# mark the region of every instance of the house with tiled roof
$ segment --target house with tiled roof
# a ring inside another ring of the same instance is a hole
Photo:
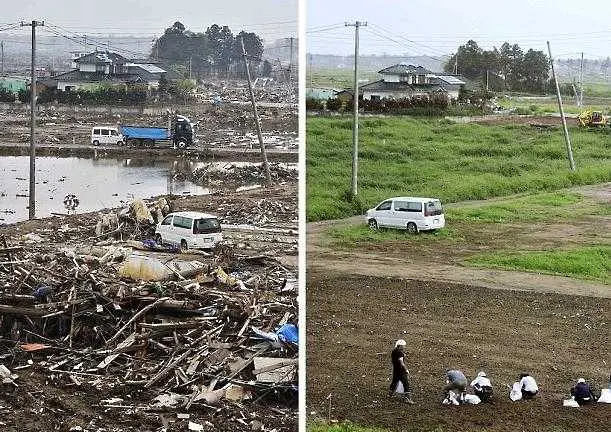
[[[175,72],[163,68],[156,64],[149,61],[130,60],[117,53],[106,51],[97,51],[80,56],[72,61],[76,67],[72,70],[38,82],[47,88],[55,88],[62,90],[91,89],[97,87],[102,83],[115,84],[142,84],[152,88],[157,88],[162,77],[169,81],[178,78]]]
[[[382,77],[381,79],[364,85],[360,87],[360,93],[363,99],[373,100],[388,99],[398,99],[418,97],[428,97],[441,94],[446,96],[450,102],[458,99],[461,86],[466,83],[459,78],[449,75],[435,73],[421,66],[417,66],[401,63],[383,69],[378,72]]]

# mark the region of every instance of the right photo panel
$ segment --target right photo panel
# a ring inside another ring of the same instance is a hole
[[[306,424],[308,432],[467,431],[507,432],[520,431],[566,432],[608,430],[611,413],[611,354],[609,342],[611,307],[611,3],[598,4],[596,11],[565,1],[460,2],[336,1],[307,1],[306,68],[307,362]]]

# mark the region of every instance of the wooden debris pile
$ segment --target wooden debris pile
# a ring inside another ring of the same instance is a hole
[[[156,282],[144,281],[138,276],[119,278],[119,269],[133,252],[127,247],[111,245],[56,250],[53,245],[43,243],[10,245],[0,237],[0,362],[13,372],[32,367],[44,371],[50,378],[104,392],[100,404],[112,409],[139,410],[205,410],[224,405],[261,403],[268,401],[285,406],[296,405],[297,361],[297,339],[290,336],[297,323],[297,288],[294,271],[284,267],[272,258],[239,256],[232,250],[220,251],[213,257],[201,257],[199,265],[186,272],[166,254],[157,260],[170,269],[168,277]],[[138,403],[105,397],[136,388],[145,393],[148,400]],[[278,416],[286,416],[288,412],[280,409]]]

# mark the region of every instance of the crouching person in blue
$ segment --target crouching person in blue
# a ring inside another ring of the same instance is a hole
[[[590,385],[586,383],[585,379],[579,378],[576,385],[571,389],[571,394],[574,398],[576,402],[580,405],[588,404],[596,399],[591,389]]]
[[[405,353],[404,351],[406,344],[405,340],[401,339],[396,341],[395,347],[391,353],[391,358],[393,370],[392,379],[390,386],[389,393],[392,397],[394,395],[404,396],[407,403],[413,404],[411,397],[411,390],[409,384],[408,376],[409,372],[404,361]],[[397,391],[397,388],[400,383],[403,388],[403,392]]]
[[[473,389],[475,395],[479,397],[482,402],[486,402],[490,399],[493,393],[492,385],[490,380],[487,376],[485,372],[481,371],[477,375],[477,377],[472,381],[470,385]]]

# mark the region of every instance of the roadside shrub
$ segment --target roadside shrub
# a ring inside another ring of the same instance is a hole
[[[307,98],[306,101],[306,110],[311,111],[319,111],[324,109],[324,104],[322,101],[312,98]]]
[[[0,89],[0,102],[14,102],[16,98],[15,93],[7,89],[1,88]]]
[[[331,111],[339,111],[344,103],[338,98],[331,98],[327,100],[326,105],[327,109]]]

